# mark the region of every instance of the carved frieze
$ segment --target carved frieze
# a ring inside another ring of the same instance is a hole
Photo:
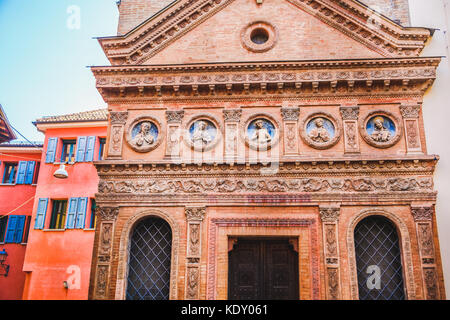
[[[417,222],[420,221],[427,221],[431,222],[434,212],[434,207],[432,206],[420,206],[414,207],[415,206],[411,207],[411,212],[415,221]]]
[[[400,108],[401,113],[404,119],[417,119],[419,116],[420,111],[421,107],[420,105],[401,105]]]
[[[117,207],[99,207],[98,209],[98,213],[101,220],[102,221],[114,221],[117,219],[119,212],[119,208]]]
[[[224,121],[227,122],[240,122],[242,114],[242,110],[240,109],[226,109],[223,111],[224,117]]]
[[[339,220],[340,212],[340,208],[338,207],[320,207],[319,209],[322,222],[331,222],[335,223]]]
[[[128,112],[110,112],[109,115],[111,124],[123,124],[123,125],[127,122],[128,116]]]
[[[168,124],[169,123],[181,123],[184,117],[184,111],[182,110],[180,111],[166,111],[166,116]]]
[[[187,271],[186,288],[186,299],[189,300],[198,300],[199,296],[198,297],[200,276],[199,267],[188,267]]]
[[[200,222],[205,218],[206,212],[206,208],[204,207],[189,207],[185,209],[185,211],[186,217],[189,222],[195,221]]]
[[[357,106],[353,107],[341,107],[340,109],[341,115],[343,120],[358,120],[359,116],[359,107]]]
[[[285,107],[281,109],[281,111],[282,117],[284,121],[298,121],[300,113],[300,108],[296,107],[294,108],[286,107]]]

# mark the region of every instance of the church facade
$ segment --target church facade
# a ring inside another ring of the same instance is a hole
[[[89,299],[211,299],[445,299],[445,295],[434,207],[437,195],[433,185],[433,175],[439,156],[427,154],[422,113],[423,96],[435,80],[440,58],[420,56],[433,30],[400,26],[408,23],[404,1],[397,1],[396,22],[355,0],[186,0],[170,1],[122,0],[120,6],[119,36],[98,39],[112,66],[92,67],[98,90],[108,104],[109,116],[105,160],[95,162],[100,180],[96,201],[99,207],[90,283]]]

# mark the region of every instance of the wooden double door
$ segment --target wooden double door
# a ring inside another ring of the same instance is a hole
[[[229,273],[228,298],[231,300],[299,300],[299,292],[298,254],[290,243],[288,239],[238,239],[229,254]]]

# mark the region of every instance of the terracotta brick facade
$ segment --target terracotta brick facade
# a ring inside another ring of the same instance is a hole
[[[395,224],[399,238],[406,299],[445,299],[434,213],[435,194],[433,176],[438,157],[427,153],[421,110],[424,92],[433,84],[440,58],[418,57],[431,33],[425,29],[406,29],[388,20],[380,20],[383,32],[376,32],[360,20],[371,12],[357,1],[345,0],[346,6],[337,6],[335,0],[306,1],[252,0],[219,1],[185,0],[178,2],[128,37],[99,40],[113,66],[93,68],[99,90],[109,107],[109,122],[106,160],[96,163],[100,181],[97,197],[101,221],[97,226],[91,278],[90,299],[126,299],[130,237],[135,227],[148,216],[166,220],[172,231],[169,299],[227,299],[230,285],[228,277],[229,259],[228,253],[239,238],[287,238],[299,257],[299,299],[358,299],[354,231],[359,222],[369,216],[383,216]],[[289,28],[300,20],[306,22],[301,45]]]

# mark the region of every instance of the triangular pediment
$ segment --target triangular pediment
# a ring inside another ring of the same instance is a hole
[[[374,12],[355,0],[179,0],[166,9],[123,36],[99,39],[101,45],[113,65],[181,64],[192,63],[298,60],[359,59],[391,57],[411,57],[419,55],[430,35],[430,30],[422,28],[404,28],[385,17]],[[269,39],[268,49],[260,50],[261,46],[250,41],[250,34],[255,22],[267,27]]]

